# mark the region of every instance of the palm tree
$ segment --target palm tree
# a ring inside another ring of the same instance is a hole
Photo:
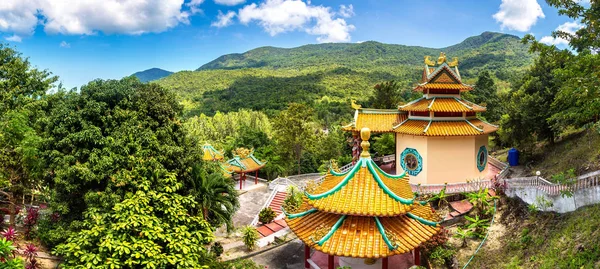
[[[233,231],[233,216],[239,207],[238,194],[233,181],[223,176],[218,170],[214,170],[210,173],[200,165],[193,166],[190,192],[199,205],[205,220],[207,220],[212,226],[217,228],[225,224],[228,232]]]

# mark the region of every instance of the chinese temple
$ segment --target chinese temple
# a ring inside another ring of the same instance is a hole
[[[241,148],[237,148],[233,153],[234,157],[226,162],[220,164],[221,168],[225,174],[230,176],[234,173],[240,174],[239,181],[240,187],[240,191],[243,187],[243,184],[248,176],[245,176],[249,173],[255,172],[255,184],[257,184],[258,178],[258,171],[266,165],[266,161],[260,161],[253,155],[254,149]]]
[[[365,127],[360,130],[362,151],[359,158],[351,169],[346,172],[337,172],[331,169],[321,182],[307,185],[302,205],[291,212],[285,208],[286,221],[291,230],[305,243],[305,267],[310,269],[310,248],[328,255],[328,268],[334,268],[334,258],[337,256],[339,266],[348,266],[354,269],[369,268],[380,268],[387,269],[393,256],[413,251],[415,260],[415,264],[419,264],[419,245],[426,241],[440,230],[439,218],[427,202],[418,202],[410,187],[407,174],[391,175],[380,169],[372,160],[369,151],[370,129]]]
[[[437,61],[433,61],[430,56],[425,56],[424,67],[421,80],[414,90],[422,92],[423,96],[395,109],[367,109],[353,103],[355,114],[353,123],[342,128],[352,133],[354,138],[353,155],[357,160],[360,152],[358,130],[367,127],[378,133],[394,133],[396,138],[396,173],[408,172],[411,184],[439,184],[463,182],[474,179],[483,179],[488,177],[488,135],[496,131],[497,127],[478,118],[476,113],[485,112],[486,108],[461,98],[461,93],[473,90],[472,86],[463,83],[458,68],[458,60],[455,56],[452,61],[447,61],[445,54],[441,53]]]

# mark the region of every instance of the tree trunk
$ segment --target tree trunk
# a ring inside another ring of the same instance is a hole
[[[16,210],[15,205],[15,200],[13,192],[8,194],[9,202],[9,217],[10,215],[9,223],[10,227],[15,227],[16,212],[14,211]]]
[[[298,173],[296,174],[300,175],[301,173],[301,150],[298,155],[297,163],[298,167]]]
[[[202,209],[203,213],[203,216],[204,220],[208,221],[208,209],[207,207],[203,207]]]

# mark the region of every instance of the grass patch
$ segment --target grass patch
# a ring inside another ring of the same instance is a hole
[[[594,130],[586,130],[577,132],[572,131],[567,134],[562,136],[560,140],[553,145],[548,144],[543,148],[542,152],[536,159],[532,166],[532,171],[541,171],[543,176],[548,179],[553,175],[566,171],[572,168],[576,169],[576,174],[580,175],[600,169],[600,134]]]
[[[491,250],[484,246],[470,264],[470,268],[600,268],[600,216],[600,204],[588,206],[566,214],[546,213],[522,214],[523,210],[514,210],[514,205],[507,207],[506,212],[500,220],[509,228],[503,236],[499,238],[501,247]],[[514,216],[519,213],[522,216]]]

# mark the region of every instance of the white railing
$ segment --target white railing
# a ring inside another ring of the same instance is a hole
[[[261,208],[261,210],[267,207],[269,207],[270,203],[272,202],[278,191],[278,189],[277,188],[273,190],[268,198],[264,204]],[[256,214],[250,225],[253,226],[254,226],[258,223],[259,215],[259,214]],[[260,211],[258,212],[260,213]]]
[[[353,163],[349,163],[345,165],[340,168],[340,172],[344,173],[348,171],[352,168],[354,164]]]
[[[430,194],[439,193],[446,186],[446,194],[455,194],[469,192],[475,192],[486,188],[490,188],[493,186],[492,181],[488,180],[481,180],[479,181],[465,182],[459,183],[437,184],[417,185],[419,184],[410,184],[413,192],[417,192],[421,194]]]
[[[543,191],[549,195],[559,195],[565,191],[574,192],[578,190],[584,189],[592,187],[600,186],[600,171],[596,171],[591,173],[585,174],[578,177],[570,184],[558,184],[550,182],[543,178],[538,176],[527,177],[506,179],[503,180],[504,185],[508,188],[536,188]]]

